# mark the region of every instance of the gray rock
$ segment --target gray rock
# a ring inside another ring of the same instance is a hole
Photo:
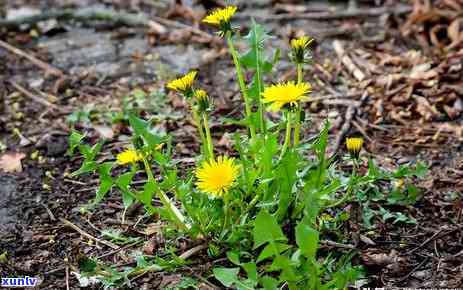
[[[142,75],[151,81],[164,69],[173,74],[184,73],[201,65],[202,57],[207,50],[203,48],[196,48],[191,45],[186,46],[178,45],[150,46],[144,35],[135,35],[122,39],[114,39],[111,33],[105,31],[101,32],[86,28],[73,28],[69,31],[50,38],[44,37],[40,40],[38,46],[48,51],[52,58],[52,65],[68,71],[72,74],[79,74],[83,72],[91,72],[102,76],[119,78],[134,75]],[[133,55],[152,55],[152,57],[134,61]]]

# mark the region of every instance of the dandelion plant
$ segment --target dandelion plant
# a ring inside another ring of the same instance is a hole
[[[249,49],[243,53],[237,50],[234,41],[239,38],[231,22],[238,8],[233,5],[210,12],[201,22],[213,26],[225,40],[232,58],[244,109],[244,127],[233,133],[233,150],[225,154],[216,152],[210,122],[215,96],[202,88],[197,78],[200,71],[194,70],[167,82],[166,89],[182,96],[187,103],[200,139],[199,152],[195,152],[194,165],[178,168],[179,161],[174,159],[172,140],[170,135],[154,131],[150,122],[132,113],[128,119],[132,135],[126,147],[118,149],[119,154],[101,159],[97,158],[104,146],[103,141],[89,146],[84,135],[74,132],[70,138],[70,154],[78,150],[84,158],[82,166],[73,176],[92,172],[99,175],[100,183],[92,206],[98,204],[113,190],[121,193],[125,211],[135,200],[143,205],[149,218],[160,217],[165,225],[169,235],[189,241],[193,244],[203,243],[209,258],[219,261],[229,261],[214,266],[211,273],[223,286],[238,289],[344,289],[362,277],[362,269],[350,262],[356,252],[347,253],[330,250],[320,251],[320,239],[336,238],[335,243],[344,243],[348,238],[339,233],[327,232],[324,224],[328,217],[349,215],[342,207],[348,203],[356,203],[368,211],[368,193],[379,190],[383,184],[401,178],[401,188],[406,188],[404,181],[422,176],[426,168],[420,165],[391,173],[379,167],[368,156],[364,140],[358,137],[347,137],[345,150],[328,157],[330,123],[326,121],[319,133],[307,138],[301,138],[305,105],[310,99],[312,87],[304,75],[304,65],[309,64],[311,37],[303,36],[289,41],[290,58],[297,73],[297,80],[275,83],[274,73],[280,52],[268,53],[266,45],[271,39],[263,27],[254,21],[245,39]],[[146,269],[173,271],[187,263],[174,254],[170,260],[164,256],[138,258]],[[124,275],[112,269],[112,281],[125,282]],[[272,111],[278,120],[270,120],[266,111]],[[343,161],[352,168],[347,170],[337,165]],[[125,277],[139,273],[138,267]],[[340,225],[349,218],[337,219]],[[155,205],[154,199],[161,201],[161,205]],[[397,220],[404,220],[403,216],[397,215]],[[225,87],[218,91],[230,89]]]

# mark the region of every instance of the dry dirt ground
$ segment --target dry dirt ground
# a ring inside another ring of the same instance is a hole
[[[109,138],[103,152],[110,156],[127,141],[127,126],[111,123],[129,96],[130,104],[159,119],[157,128],[173,134],[178,158],[183,166],[190,167],[198,150],[194,129],[183,101],[164,90],[165,80],[191,69],[198,69],[200,81],[214,99],[216,109],[213,114],[212,131],[219,150],[231,151],[230,138],[224,132],[240,129],[232,125],[218,126],[222,117],[238,117],[242,109],[230,59],[221,40],[198,22],[207,9],[220,5],[224,1],[185,1],[184,5],[160,1],[76,1],[21,1],[3,2],[0,13],[16,19],[30,13],[43,13],[55,9],[100,9],[145,15],[157,23],[149,27],[88,19],[81,21],[51,18],[34,25],[0,22],[0,156],[11,158],[6,162],[17,172],[0,172],[0,255],[6,252],[6,258],[0,260],[0,277],[26,275],[40,277],[43,289],[64,289],[67,280],[71,288],[78,288],[78,281],[69,270],[78,254],[91,256],[121,267],[132,263],[129,253],[136,249],[153,255],[153,248],[162,248],[163,242],[156,233],[147,234],[145,228],[154,221],[145,217],[139,208],[128,213],[126,223],[121,223],[122,202],[118,193],[114,192],[92,212],[82,216],[78,209],[93,198],[97,182],[93,175],[72,180],[67,174],[78,169],[81,159],[65,155],[71,122],[92,140],[102,136]],[[463,78],[463,35],[455,22],[463,6],[461,1],[434,1],[432,7],[396,1],[375,1],[359,1],[359,10],[343,2],[315,1],[260,1],[236,1],[241,11],[237,19],[244,33],[250,16],[265,24],[268,31],[276,37],[270,41],[273,48],[281,47],[283,58],[272,81],[290,79],[296,74],[287,60],[287,44],[291,37],[304,33],[316,38],[312,64],[307,66],[306,78],[314,86],[313,101],[305,107],[312,120],[304,132],[307,137],[315,134],[326,118],[332,122],[330,151],[343,150],[338,141],[346,134],[362,134],[366,140],[366,151],[383,167],[392,168],[419,160],[425,161],[431,169],[426,178],[417,183],[422,195],[415,205],[399,209],[416,219],[416,225],[376,220],[372,232],[345,238],[357,245],[354,263],[365,266],[369,286],[463,288],[463,282],[463,162]],[[174,286],[183,276],[202,277],[210,280],[201,284],[202,289],[210,289],[220,283],[207,275],[215,262],[201,256],[187,268],[177,273],[149,273],[133,281],[134,289],[163,289]],[[93,236],[100,237],[102,229],[119,229],[128,235],[142,238],[139,244],[116,251],[101,244],[96,244],[77,231],[63,224],[64,218]],[[187,241],[178,240],[178,247],[185,250],[193,246]],[[134,89],[143,90],[149,97],[137,98]]]

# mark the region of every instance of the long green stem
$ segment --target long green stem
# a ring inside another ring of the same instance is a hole
[[[246,208],[245,213],[249,212],[257,203],[260,199],[260,194],[256,194],[256,195],[249,203]]]
[[[226,33],[227,37],[227,41],[230,53],[232,57],[235,67],[238,81],[240,88],[245,104],[245,108],[247,121],[249,125],[250,134],[252,139],[254,139],[256,134],[254,125],[251,119],[251,105],[250,101],[248,97],[246,86],[244,79],[244,77],[238,57],[238,53],[235,48],[233,43],[231,30]]]
[[[295,147],[299,144],[300,138],[301,118],[301,113],[302,107],[300,103],[299,103],[297,108],[296,111],[296,121],[294,133],[294,139],[293,141]],[[302,83],[303,79],[303,64],[299,63],[297,65],[297,82],[298,84]]]
[[[229,218],[229,208],[230,204],[229,199],[227,195],[225,195],[223,199],[224,204],[223,208],[224,212],[224,221],[222,227],[221,237],[223,237],[224,236],[228,226]]]
[[[148,177],[148,182],[152,182],[155,184],[158,189],[157,194],[162,203],[169,213],[171,217],[175,220],[176,224],[181,228],[185,230],[187,230],[191,227],[186,223],[185,218],[182,213],[178,210],[166,194],[161,190],[157,184],[156,180],[155,180],[150,166],[146,158],[143,158],[144,167]]]
[[[325,208],[334,208],[345,202],[351,197],[352,190],[351,188],[353,187],[348,187],[348,189],[345,195],[340,199],[329,205],[325,206]]]
[[[285,138],[280,156],[280,160],[283,157],[287,150],[289,146],[291,138],[292,119],[291,112],[288,111],[286,114],[287,123],[286,124],[286,131]]]
[[[207,150],[208,150],[209,158],[210,160],[214,159],[213,145],[211,136],[210,129],[208,121],[208,115],[205,113],[202,114],[204,126],[206,134]]]
[[[255,57],[256,61],[256,66],[255,73],[257,82],[258,96],[258,109],[259,115],[260,129],[265,135],[266,133],[266,126],[264,118],[264,113],[262,100],[261,95],[262,90],[263,92],[262,85],[262,81],[261,66],[260,62],[261,56],[260,57],[261,48],[260,44],[257,42],[259,41],[258,37],[254,37],[254,44],[253,44],[256,55]],[[253,25],[253,29],[257,27],[257,25]],[[256,36],[258,33],[256,30],[255,32]]]
[[[297,82],[298,84],[302,83],[303,79],[303,65],[302,63],[298,63],[297,66]]]
[[[202,124],[200,117],[194,106],[191,106],[192,113],[195,124],[199,132],[199,133],[201,140],[201,144],[202,152],[206,157],[206,159],[209,159],[210,157],[208,154],[207,142],[204,132]]]

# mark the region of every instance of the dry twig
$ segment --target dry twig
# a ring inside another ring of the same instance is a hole
[[[276,20],[299,19],[327,20],[331,20],[351,18],[358,18],[377,17],[386,14],[403,15],[411,12],[413,7],[406,5],[395,5],[389,7],[387,6],[364,9],[354,9],[335,11],[318,12],[296,13],[286,13],[277,15],[273,14],[268,15],[262,14],[253,15],[246,13],[240,13],[236,16],[239,18],[248,18],[253,17],[258,19],[267,20]]]
[[[354,76],[358,81],[362,81],[364,80],[366,76],[357,66],[352,60],[346,52],[342,44],[339,40],[334,40],[333,43],[333,47],[338,57],[341,61]]]
[[[9,51],[17,55],[25,58],[38,67],[45,71],[45,72],[58,77],[62,77],[64,73],[60,70],[31,55],[1,40],[0,41],[0,46]],[[0,20],[0,24],[2,20]]]
[[[24,24],[34,25],[39,22],[51,19],[54,19],[66,21],[72,20],[84,22],[95,21],[104,21],[118,25],[122,25],[134,27],[146,27],[158,31],[163,29],[163,25],[170,26],[179,29],[188,29],[193,33],[203,37],[214,38],[214,36],[204,31],[179,22],[170,20],[155,16],[150,18],[144,14],[136,14],[106,9],[80,9],[76,10],[70,9],[62,9],[64,10],[47,11],[37,15],[27,16],[10,19],[0,19],[0,27],[5,27],[9,29],[14,29]]]
[[[333,241],[327,240],[321,240],[320,243],[321,245],[329,247],[333,247],[349,249],[356,249],[355,245],[347,244],[338,243]]]
[[[142,243],[142,240],[138,240],[134,242],[118,248],[119,249],[116,249],[101,255],[96,258],[99,259],[109,256],[110,256],[117,253],[121,251],[132,247],[138,244]]]
[[[65,225],[73,229],[78,232],[83,236],[87,237],[89,239],[93,240],[98,243],[100,243],[109,247],[116,250],[117,249],[120,247],[110,242],[105,240],[99,239],[89,234],[83,230],[81,229],[76,225],[69,221],[65,219],[61,218],[60,221],[64,223],[64,225]]]
[[[188,250],[180,255],[179,257],[183,259],[187,259],[202,250],[207,249],[208,245],[206,244],[202,244],[197,246],[196,246]]]
[[[69,266],[66,266],[65,270],[66,278],[66,289],[68,290],[70,289],[69,276]]]
[[[10,83],[14,88],[25,96],[34,101],[48,108],[58,111],[63,112],[67,112],[67,111],[54,104],[53,104],[46,100],[37,96],[29,91],[28,90],[17,83],[13,81],[10,81]]]

